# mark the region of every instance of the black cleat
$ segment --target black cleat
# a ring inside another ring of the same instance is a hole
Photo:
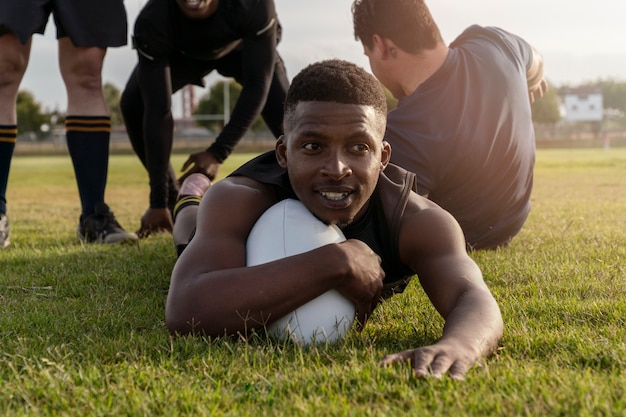
[[[117,221],[113,213],[105,203],[98,203],[95,208],[95,213],[85,217],[81,216],[77,231],[77,235],[82,242],[89,243],[114,244],[131,242],[135,242],[139,239],[136,234],[125,231]]]

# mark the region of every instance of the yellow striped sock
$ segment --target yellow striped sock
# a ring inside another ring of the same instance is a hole
[[[191,195],[189,196],[184,196],[182,197],[176,202],[173,213],[174,220],[175,220],[178,213],[185,207],[192,205],[196,205],[196,206],[200,204],[202,197],[198,196]]]
[[[97,132],[110,133],[111,129],[111,124],[110,117],[106,116],[67,116],[65,120],[65,127],[67,132]]]
[[[0,125],[0,142],[7,143],[16,143],[17,135],[17,126],[15,125]]]

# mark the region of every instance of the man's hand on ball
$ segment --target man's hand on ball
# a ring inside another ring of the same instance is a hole
[[[358,330],[362,329],[370,316],[372,311],[379,302],[385,276],[385,274],[381,266],[381,258],[366,244],[360,240],[350,239],[340,244],[347,253],[349,272],[348,277],[343,284],[336,289],[347,298],[354,302],[356,307],[358,326]]]

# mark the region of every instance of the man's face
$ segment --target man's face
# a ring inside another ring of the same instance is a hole
[[[391,151],[389,144],[382,141],[386,119],[369,106],[323,102],[302,102],[297,105],[294,116],[285,123],[285,136],[280,138],[277,144],[276,151],[279,162],[282,166],[287,168],[292,186],[297,196],[314,215],[326,223],[344,227],[360,217],[365,211],[370,197],[375,189],[380,173],[388,163]]]

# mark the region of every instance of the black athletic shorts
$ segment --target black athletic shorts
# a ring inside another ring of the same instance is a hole
[[[76,47],[116,47],[126,45],[128,36],[128,27],[125,7],[122,0],[0,0],[0,35],[14,32],[24,45],[35,32],[43,35],[51,13],[53,17],[57,30],[57,38],[68,36]]]

